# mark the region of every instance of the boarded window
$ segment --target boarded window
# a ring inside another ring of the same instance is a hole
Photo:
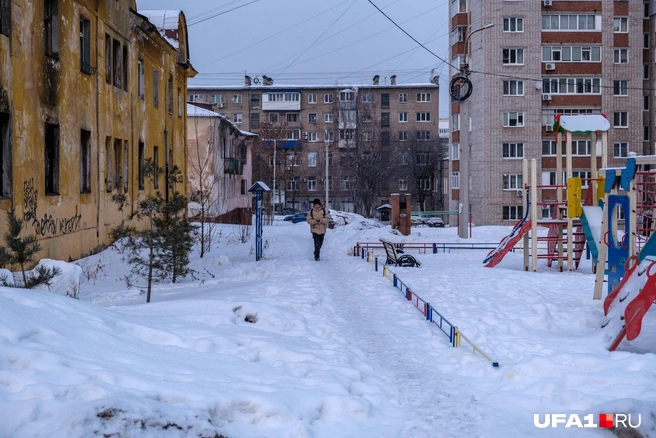
[[[45,49],[45,53],[50,56],[57,57],[59,49],[58,32],[58,25],[59,21],[58,16],[58,11],[57,0],[44,0],[44,27]]]

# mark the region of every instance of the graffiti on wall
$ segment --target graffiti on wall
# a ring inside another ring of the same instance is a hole
[[[45,236],[46,235],[69,234],[74,232],[80,230],[81,218],[81,214],[76,214],[71,217],[63,218],[58,218],[46,213],[40,218],[38,217],[37,210],[38,191],[34,187],[34,178],[24,182],[23,187],[24,211],[24,221],[33,226],[37,235]]]

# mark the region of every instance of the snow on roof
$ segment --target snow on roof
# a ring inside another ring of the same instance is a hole
[[[248,131],[242,130],[240,130],[241,133],[246,136],[257,136],[259,135]]]
[[[194,105],[187,103],[187,113],[188,117],[215,117],[226,118],[222,114]]]
[[[367,89],[379,88],[383,89],[424,88],[439,88],[439,85],[432,83],[417,83],[413,84],[382,85],[362,84],[357,85],[351,84],[314,85],[282,84],[244,86],[246,85],[214,85],[210,86],[192,85],[188,85],[188,90],[224,90],[247,89],[263,91],[265,90],[276,91],[287,91],[295,89],[320,89],[351,88],[356,89],[360,88]]]
[[[176,35],[178,30],[181,11],[179,10],[150,10],[148,11],[139,11],[139,13],[146,17],[158,30],[162,37],[168,41],[174,48],[179,49],[179,40],[170,36],[172,33]],[[165,31],[174,31],[168,33]]]
[[[562,115],[559,120],[560,126],[565,130],[571,132],[587,132],[608,131],[610,128],[610,122],[602,115],[595,115],[588,114],[584,115]]]

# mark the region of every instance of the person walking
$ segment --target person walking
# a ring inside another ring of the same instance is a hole
[[[313,206],[308,213],[306,221],[310,224],[310,229],[313,237],[314,245],[314,257],[316,261],[320,261],[320,252],[324,239],[327,227],[330,221],[330,214],[323,206],[320,200],[317,197],[313,202]]]

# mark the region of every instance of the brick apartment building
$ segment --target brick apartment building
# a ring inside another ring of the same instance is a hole
[[[522,158],[536,159],[542,182],[546,185],[555,180],[556,159],[555,136],[552,127],[556,114],[604,114],[611,123],[608,148],[609,166],[622,166],[628,153],[653,154],[654,123],[651,107],[654,72],[651,48],[655,47],[653,18],[649,1],[603,0],[576,1],[568,0],[452,0],[450,8],[451,32],[451,65],[459,67],[466,49],[465,43],[469,35],[467,58],[474,90],[468,102],[471,125],[468,145],[460,144],[461,128],[465,130],[465,120],[459,120],[463,103],[451,103],[451,209],[457,208],[460,196],[459,189],[465,182],[459,180],[460,154],[464,147],[469,147],[469,203],[473,222],[478,225],[497,224],[512,224],[522,217],[522,199],[517,190],[522,188]],[[591,144],[589,136],[575,136],[573,140],[574,176],[590,177],[590,156],[600,145]],[[547,200],[551,195],[546,189],[537,195]],[[493,28],[478,32],[480,28],[493,23]],[[545,207],[541,214],[548,217],[552,212]],[[458,75],[458,70],[451,68],[451,77]]]
[[[246,75],[244,86],[189,86],[188,102],[211,103],[213,111],[226,115],[239,129],[259,134],[254,150],[253,179],[264,181],[273,188],[272,199],[277,211],[287,208],[308,209],[314,198],[328,199],[328,205],[334,209],[361,213],[372,217],[376,207],[389,202],[391,192],[412,193],[415,204],[412,209],[436,210],[444,208],[440,168],[438,93],[437,77],[431,82],[419,84],[397,84],[395,76],[390,77],[389,84],[380,82],[377,75],[369,85],[277,85],[267,76],[252,79]]]

